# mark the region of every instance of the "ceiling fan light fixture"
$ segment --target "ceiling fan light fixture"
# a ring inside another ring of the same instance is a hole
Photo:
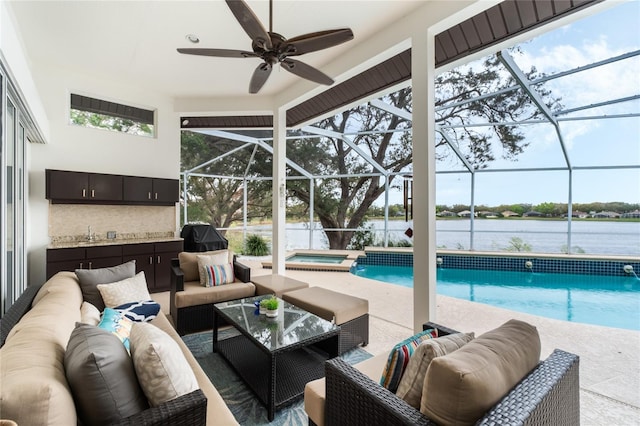
[[[190,42],[196,44],[200,42],[200,40],[198,36],[194,34],[188,34],[184,37]]]

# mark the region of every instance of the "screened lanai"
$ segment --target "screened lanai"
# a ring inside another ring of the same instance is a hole
[[[451,69],[441,71],[436,80],[436,138],[436,206],[465,206],[467,220],[437,220],[436,244],[439,248],[490,251],[509,249],[509,242],[517,237],[537,252],[639,255],[640,248],[625,236],[633,238],[633,232],[593,229],[581,215],[600,214],[574,208],[591,202],[625,201],[614,197],[626,191],[626,212],[611,212],[620,215],[637,212],[640,190],[640,88],[636,82],[640,64],[640,44],[622,24],[619,28],[600,28],[586,18],[571,28],[561,28]],[[401,204],[409,211],[414,197],[420,197],[420,191],[413,187],[413,195],[404,196],[403,187],[411,188],[412,162],[394,169],[388,157],[381,161],[371,143],[389,134],[389,152],[411,156],[412,122],[412,105],[395,106],[393,100],[397,93],[411,89],[408,83],[368,98],[355,108],[365,108],[382,116],[374,128],[353,120],[341,132],[328,128],[326,120],[287,130],[287,151],[294,151],[295,144],[314,142],[331,148],[338,139],[349,148],[349,161],[357,172],[339,174],[289,157],[286,162],[287,187],[296,181],[308,187],[307,218],[305,226],[286,228],[296,237],[291,248],[327,248],[319,236],[325,233],[356,229],[346,221],[338,228],[322,227],[317,220],[314,192],[324,181],[341,177],[353,179],[376,176],[384,190],[375,203],[382,208],[383,217],[374,231],[381,246],[400,239],[411,241],[405,232],[412,227],[411,220],[390,220],[390,205]],[[211,157],[183,169],[183,219],[190,221],[190,183],[194,179],[234,180],[241,183],[236,199],[241,198],[242,219],[236,223],[245,237],[248,231],[255,232],[247,218],[251,203],[250,188],[264,181],[270,189],[273,138],[271,129],[210,129],[190,129],[205,135],[211,146]],[[564,218],[545,228],[528,230],[523,221],[500,222],[497,230],[487,217],[502,217],[515,204],[529,208],[521,214],[533,217],[537,214]],[[544,53],[562,33],[568,40],[572,31],[578,33],[589,27],[604,41],[596,53],[592,45],[559,44],[555,50]],[[473,73],[478,83],[463,94],[451,92],[456,78],[467,73]],[[489,108],[511,102],[522,102],[518,114],[492,114]],[[597,242],[603,238],[621,240],[619,252],[610,252]],[[506,127],[521,136],[517,143],[509,144],[499,137]],[[487,81],[479,80],[487,70],[487,60],[493,63],[491,71],[497,77]],[[303,202],[290,193],[287,207]],[[534,207],[555,207],[555,211],[537,212]],[[389,122],[394,118],[404,124],[389,127]],[[615,8],[601,13],[625,13]],[[567,60],[558,57],[563,48]]]

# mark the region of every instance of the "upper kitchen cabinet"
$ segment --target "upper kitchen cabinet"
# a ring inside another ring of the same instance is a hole
[[[67,203],[131,205],[174,205],[179,199],[179,181],[174,179],[126,176],[72,171],[46,170],[46,198],[55,203]]]
[[[124,176],[124,201],[128,203],[161,204],[169,205],[174,204],[179,200],[179,181],[171,179],[152,178]]]
[[[54,170],[46,170],[46,195],[48,199],[59,201],[80,202],[99,202],[122,201],[123,197],[123,177],[116,175],[101,174]]]

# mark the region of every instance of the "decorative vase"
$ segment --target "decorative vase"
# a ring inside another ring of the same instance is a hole
[[[278,309],[273,310],[267,309],[266,312],[266,316],[272,318],[277,317],[278,315]]]

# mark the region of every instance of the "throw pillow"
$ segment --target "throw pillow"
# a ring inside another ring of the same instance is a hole
[[[180,269],[181,269],[184,275],[184,282],[198,281],[200,276],[197,260],[197,255],[219,255],[214,263],[221,264],[233,261],[233,254],[229,250],[225,249],[223,250],[219,250],[204,252],[180,252],[178,255]]]
[[[77,412],[84,425],[109,425],[147,409],[148,403],[138,383],[131,358],[118,339],[106,331],[91,325],[78,323],[71,334],[64,357],[65,374],[74,397]]]
[[[423,340],[437,338],[437,329],[428,329],[406,339],[394,346],[389,355],[387,362],[385,366],[379,383],[390,391],[395,393],[408,362],[415,349]]]
[[[104,310],[105,306],[97,286],[99,284],[106,284],[120,281],[135,276],[135,259],[120,265],[108,268],[93,269],[89,270],[83,269],[76,269],[75,272],[78,278],[82,292],[83,300],[93,304],[100,311]]]
[[[420,411],[438,424],[473,424],[504,396],[540,362],[540,340],[536,327],[517,320],[511,320],[501,326],[478,337],[457,350],[447,355],[433,359],[426,373]]]
[[[410,405],[417,409],[420,409],[424,380],[428,368],[432,360],[437,357],[445,355],[459,349],[474,338],[474,333],[457,333],[423,341],[416,349],[414,353],[410,358],[405,371],[399,383],[396,395],[404,400]]]
[[[128,352],[130,351],[130,334],[133,323],[132,321],[125,317],[119,312],[110,308],[105,308],[100,322],[98,327],[115,335],[122,343]]]
[[[126,303],[116,307],[114,309],[121,313],[125,317],[135,322],[145,322],[150,321],[156,318],[161,308],[159,304],[152,300],[147,300],[143,301]]]
[[[212,287],[230,283],[234,283],[235,279],[233,267],[232,263],[228,263],[223,265],[203,265],[203,274],[205,275],[204,279],[205,283],[205,287]]]
[[[207,282],[207,276],[208,274],[205,267],[213,265],[224,265],[229,263],[228,258],[223,258],[223,254],[217,254],[215,255],[198,255],[196,256],[199,274],[200,284],[205,287],[208,287]]]
[[[133,277],[109,284],[99,284],[97,287],[106,307],[113,308],[120,305],[134,301],[142,301],[151,299],[149,292],[148,292],[146,279],[143,270]]]
[[[100,321],[101,314],[95,306],[85,301],[82,303],[80,311],[81,315],[81,322],[87,324],[94,325],[92,326],[97,326]]]
[[[150,404],[155,407],[199,388],[195,375],[178,344],[166,333],[150,323],[134,323],[131,334],[131,352],[135,370],[140,384]]]

